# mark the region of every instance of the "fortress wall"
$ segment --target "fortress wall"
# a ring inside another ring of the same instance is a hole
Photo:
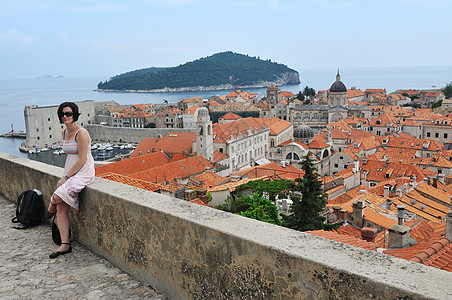
[[[308,234],[246,218],[96,177],[96,181],[81,193],[80,212],[71,212],[73,238],[107,259],[125,271],[149,284],[172,299],[444,299],[452,297],[450,287],[452,273],[370,251],[335,242]],[[56,182],[62,174],[61,168],[7,154],[0,153],[0,194],[14,201],[23,190],[37,188],[43,192],[47,204]],[[76,249],[71,255],[78,255]]]
[[[172,132],[194,132],[194,129],[172,128],[138,128],[116,127],[110,127],[98,125],[85,125],[84,127],[88,130],[92,138],[93,142],[113,142],[111,141],[119,142],[121,136],[121,141],[127,143],[140,143],[143,138],[154,138],[163,137]]]

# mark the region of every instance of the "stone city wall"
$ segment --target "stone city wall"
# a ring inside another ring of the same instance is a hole
[[[94,143],[95,142],[117,142],[121,141],[127,143],[140,143],[143,138],[156,138],[163,137],[172,132],[194,132],[194,129],[172,128],[139,128],[117,127],[110,127],[98,125],[86,125],[84,126],[88,131]]]
[[[71,212],[72,237],[130,274],[149,284],[172,299],[444,299],[452,297],[450,286],[452,273],[378,253],[353,247],[304,233],[250,219],[103,179],[98,178],[80,194],[80,212]],[[47,203],[55,185],[64,170],[43,163],[0,153],[0,194],[8,199],[15,200],[23,190],[37,188],[41,190]],[[77,255],[76,249],[71,255]]]

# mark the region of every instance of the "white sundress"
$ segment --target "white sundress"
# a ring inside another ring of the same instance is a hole
[[[91,141],[88,142],[87,161],[77,173],[67,179],[65,183],[58,188],[53,194],[56,194],[73,209],[78,210],[79,206],[78,195],[81,190],[94,181],[95,174],[93,157],[91,153]],[[79,128],[75,134],[73,139],[67,142],[64,135],[63,144],[62,148],[66,155],[66,158],[64,170],[65,175],[79,159],[78,152],[78,145],[76,139],[77,133],[83,128]],[[53,195],[52,194],[51,200],[52,202]]]

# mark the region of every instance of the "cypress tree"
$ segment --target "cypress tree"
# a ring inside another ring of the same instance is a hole
[[[326,218],[320,215],[326,205],[327,201],[324,193],[322,189],[322,184],[317,173],[309,154],[307,154],[300,163],[305,174],[302,179],[296,179],[297,184],[294,186],[293,190],[301,193],[301,196],[294,195],[292,199],[293,203],[291,207],[291,214],[287,215],[283,215],[283,226],[302,231],[324,229],[329,229],[324,222]]]

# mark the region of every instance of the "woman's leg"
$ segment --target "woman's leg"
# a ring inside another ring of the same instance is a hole
[[[70,225],[69,220],[69,216],[68,211],[69,213],[70,206],[63,201],[58,195],[54,194],[53,196],[53,200],[57,205],[57,219],[62,243],[69,243],[69,227]],[[62,244],[58,250],[57,251],[63,252],[67,251],[70,247],[70,245],[66,244]]]

